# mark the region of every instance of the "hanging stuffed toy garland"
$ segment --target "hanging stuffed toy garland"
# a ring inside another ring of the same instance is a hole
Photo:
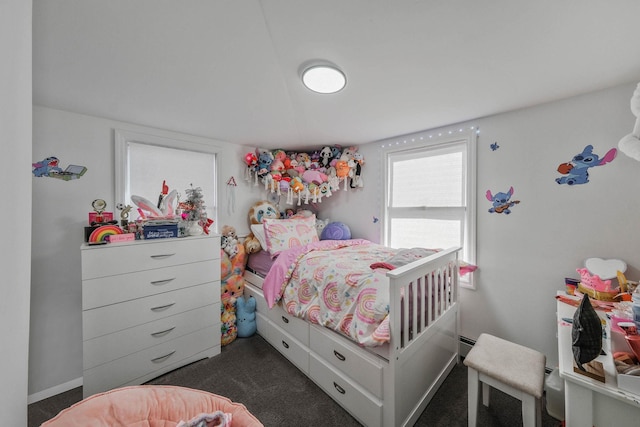
[[[321,203],[323,197],[329,197],[341,188],[346,191],[350,188],[363,188],[364,185],[361,176],[364,159],[355,146],[343,149],[336,145],[335,147],[325,146],[319,151],[309,152],[286,152],[280,149],[272,150],[256,149],[254,153],[250,152],[245,155],[244,160],[246,165],[245,180],[258,186],[261,181],[265,189],[275,198],[286,194],[286,203],[292,205],[297,197],[297,205],[312,203]]]

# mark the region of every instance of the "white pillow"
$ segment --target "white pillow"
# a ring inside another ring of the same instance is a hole
[[[267,251],[267,246],[265,233],[264,226],[263,224],[250,224],[251,232],[252,232],[259,242],[263,250]]]

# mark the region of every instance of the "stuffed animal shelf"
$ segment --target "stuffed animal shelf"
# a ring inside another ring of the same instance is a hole
[[[237,335],[236,316],[236,303],[237,299],[242,298],[245,284],[243,275],[247,259],[247,255],[243,245],[235,237],[235,228],[224,225],[221,240],[221,345],[226,345],[234,341]]]

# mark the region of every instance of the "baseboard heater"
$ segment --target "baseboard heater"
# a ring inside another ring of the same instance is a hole
[[[462,358],[466,357],[468,353],[475,344],[476,341],[472,339],[460,335],[459,339],[460,343],[460,355]],[[549,367],[545,367],[545,372],[548,376],[552,371]]]

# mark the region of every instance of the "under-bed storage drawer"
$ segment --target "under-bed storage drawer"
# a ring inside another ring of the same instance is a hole
[[[275,306],[266,312],[267,316],[274,324],[294,337],[304,345],[309,347],[309,323],[285,312],[280,306]]]
[[[285,356],[289,360],[297,366],[302,371],[307,374],[309,373],[309,352],[308,347],[301,343],[292,336],[272,324],[271,323],[266,336],[267,341]]]
[[[350,377],[376,396],[382,398],[383,382],[382,378],[383,374],[383,366],[376,356],[363,353],[362,349],[358,348],[351,348],[350,343],[341,343],[334,339],[339,337],[331,337],[336,334],[329,330],[325,330],[321,327],[316,325],[311,325],[310,330],[310,349],[332,365],[348,375]]]
[[[310,377],[332,397],[336,401],[340,404],[355,417],[365,425],[369,427],[377,427],[381,426],[382,420],[382,403],[375,397],[359,386],[344,378],[341,373],[311,352],[309,373]]]
[[[256,299],[257,307],[257,313],[261,313],[275,325],[291,335],[305,346],[309,347],[309,324],[305,321],[287,313],[278,305],[269,310],[269,308],[261,290],[256,288],[251,285],[247,285],[244,292],[246,297],[252,296]],[[263,332],[258,323],[258,330],[264,338]]]

